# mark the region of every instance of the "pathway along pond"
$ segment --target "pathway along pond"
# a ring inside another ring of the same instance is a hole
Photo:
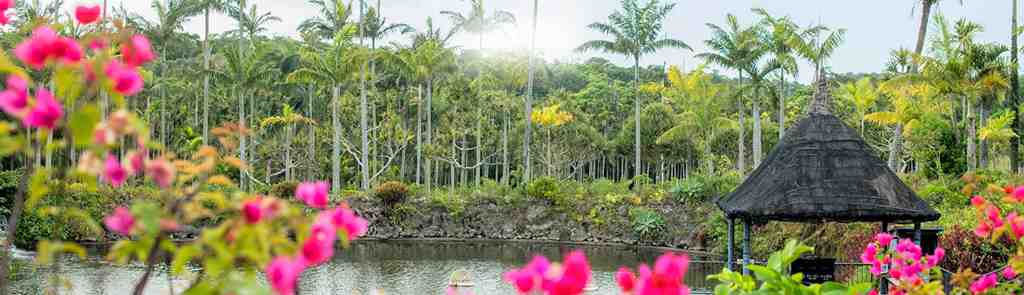
[[[479,295],[502,294],[516,294],[511,286],[502,281],[502,274],[509,269],[521,266],[537,253],[559,261],[563,255],[575,249],[585,250],[594,271],[593,290],[586,294],[619,294],[618,289],[613,277],[615,271],[621,266],[633,267],[643,262],[650,264],[665,250],[624,246],[602,246],[523,242],[458,242],[436,241],[360,241],[348,249],[338,250],[332,262],[307,270],[301,277],[300,294],[372,294],[379,289],[384,294],[443,294],[451,274],[459,270],[468,272],[473,284],[468,290]],[[60,294],[128,294],[142,272],[142,264],[118,265],[107,262],[98,253],[83,261],[76,258],[64,259],[59,272],[74,288]],[[705,277],[721,270],[722,264],[706,256],[690,253],[692,261],[685,282],[695,290],[710,289]],[[26,276],[14,284],[15,294],[42,294],[42,286],[48,286],[52,270],[42,270],[35,274]],[[189,282],[185,278],[168,281],[165,268],[150,282],[146,294],[168,294],[170,285],[179,293]]]

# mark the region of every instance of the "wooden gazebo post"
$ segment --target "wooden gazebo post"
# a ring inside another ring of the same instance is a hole
[[[731,218],[727,219],[728,225],[728,234],[727,238],[728,242],[727,249],[727,255],[726,266],[728,270],[732,271],[734,270],[733,266],[734,262],[734,248],[735,244],[734,240],[735,234],[735,220]]]
[[[743,236],[743,266],[742,271],[743,275],[747,275],[750,273],[746,266],[750,265],[751,255],[751,221],[748,219],[744,219]]]

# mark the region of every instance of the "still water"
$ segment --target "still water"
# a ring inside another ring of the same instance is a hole
[[[515,242],[367,241],[353,244],[351,248],[338,251],[332,262],[308,270],[302,275],[299,288],[301,294],[374,294],[378,291],[383,294],[443,294],[451,273],[461,270],[468,272],[474,285],[467,289],[475,294],[516,294],[510,286],[502,281],[502,274],[509,269],[518,267],[534,255],[541,254],[557,261],[569,251],[580,249],[585,251],[594,270],[593,291],[587,294],[618,294],[613,275],[620,265],[634,266],[643,262],[651,264],[664,250],[618,246],[593,246]],[[85,260],[65,259],[60,266],[61,278],[72,287],[61,294],[99,295],[104,294],[128,294],[143,271],[142,265],[116,265],[105,261],[98,255]],[[693,262],[685,281],[696,290],[707,288],[706,275],[721,270],[722,264],[701,262],[715,259],[690,253]],[[40,294],[44,286],[52,286],[52,270],[41,270],[14,283],[15,294]],[[168,278],[165,268],[161,269],[148,286],[146,294],[169,294],[172,288],[178,294],[190,282],[184,278]]]

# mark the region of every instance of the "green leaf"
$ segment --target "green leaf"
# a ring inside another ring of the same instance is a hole
[[[76,101],[81,95],[84,88],[83,79],[79,73],[72,67],[61,66],[54,72],[53,81],[56,86],[55,93],[58,97],[65,100],[66,105],[75,105]]]
[[[69,120],[69,124],[71,129],[75,146],[80,148],[88,146],[91,141],[92,134],[96,126],[99,122],[101,115],[98,107],[94,104],[90,103],[83,106],[79,109],[71,113]]]
[[[201,250],[198,245],[193,244],[191,245],[179,248],[173,259],[172,263],[171,268],[172,273],[177,274],[182,274],[185,269],[185,265],[193,259],[201,254]]]
[[[49,180],[49,169],[37,169],[31,177],[29,181],[28,196],[25,202],[26,209],[31,209],[35,207],[44,195],[48,194],[50,189],[47,180]]]

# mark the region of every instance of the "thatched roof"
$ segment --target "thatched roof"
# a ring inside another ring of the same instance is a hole
[[[784,138],[770,153],[762,164],[731,194],[716,202],[729,218],[747,219],[759,222],[769,220],[803,222],[833,221],[840,222],[879,222],[884,221],[896,223],[916,222],[937,220],[941,216],[922,200],[887,167],[876,155],[859,134],[831,113],[831,99],[825,80],[821,79],[807,115],[785,134]]]

